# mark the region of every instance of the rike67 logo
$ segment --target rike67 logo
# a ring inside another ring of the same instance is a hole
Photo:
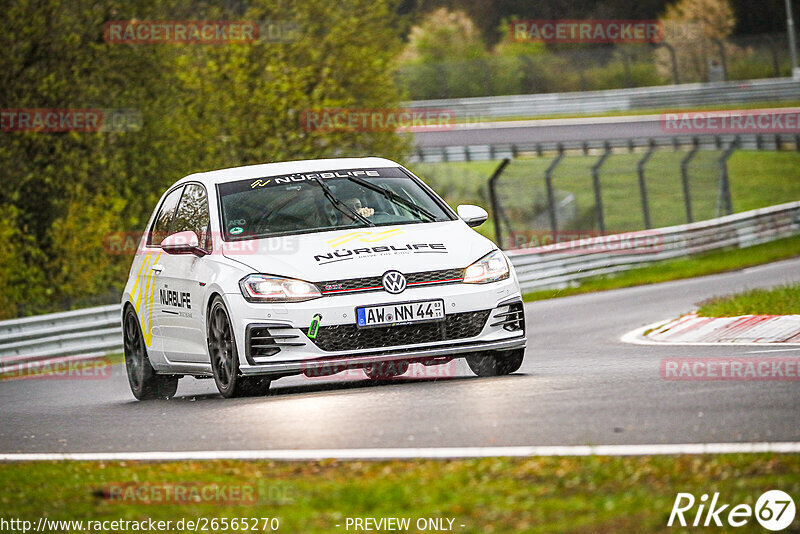
[[[709,494],[703,494],[698,501],[692,493],[678,493],[674,502],[668,521],[667,526],[698,527],[719,527],[728,526],[737,528],[746,525],[754,518],[762,528],[772,531],[781,531],[790,526],[794,520],[796,512],[795,504],[791,496],[780,490],[770,490],[762,494],[757,500],[754,507],[747,504],[740,504],[734,505],[720,501],[720,494],[715,492],[709,500]]]

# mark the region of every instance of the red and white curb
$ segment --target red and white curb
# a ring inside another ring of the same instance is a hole
[[[636,344],[667,345],[705,345],[709,346],[726,345],[749,345],[762,346],[770,344],[780,344],[780,346],[800,346],[800,315],[753,315],[712,318],[699,316],[693,312],[672,320],[662,321],[636,329],[622,336],[621,341]]]

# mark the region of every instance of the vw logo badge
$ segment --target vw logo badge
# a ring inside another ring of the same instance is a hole
[[[407,282],[405,276],[401,273],[397,271],[388,271],[383,275],[382,284],[386,291],[392,294],[397,294],[403,292],[406,288]]]

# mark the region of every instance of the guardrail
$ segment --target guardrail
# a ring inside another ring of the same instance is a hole
[[[618,272],[649,263],[731,246],[742,248],[800,233],[800,201],[689,224],[625,234],[603,236],[534,248],[507,251],[525,290],[563,287],[587,277]],[[84,358],[122,351],[122,339],[120,309],[118,304],[0,322],[0,373],[42,361],[69,358]]]
[[[800,100],[800,81],[789,78],[769,78],[757,80],[700,83],[595,91],[518,95],[413,101],[405,104],[412,108],[451,109],[459,118],[487,118],[498,119],[574,113],[596,113],[645,109],[654,109],[771,101]]]
[[[505,251],[515,268],[523,290],[562,288],[588,277],[616,273],[659,261],[677,258],[728,247],[744,248],[800,233],[800,202],[793,202],[693,223],[656,229],[619,234],[601,236],[531,248]]]
[[[121,315],[119,304],[23,318],[0,322],[0,373],[21,368],[33,362],[55,359],[89,357],[122,351]]]
[[[659,148],[686,149],[696,146],[701,149],[710,150],[722,150],[734,144],[740,149],[776,151],[791,149],[800,152],[800,133],[788,133],[764,134],[712,134],[606,139],[579,141],[555,141],[524,143],[498,143],[487,145],[456,145],[423,147],[418,145],[407,159],[413,163],[431,163],[491,160],[508,158],[512,159],[522,156],[540,156],[546,153],[569,151],[581,151],[585,154],[607,148],[633,151],[638,148],[646,148],[652,146]]]

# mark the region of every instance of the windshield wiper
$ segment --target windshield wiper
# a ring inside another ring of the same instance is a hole
[[[406,199],[393,191],[371,183],[358,177],[347,177],[347,179],[364,187],[381,194],[388,199],[402,205],[408,209],[413,211],[426,217],[431,221],[436,221],[436,216],[426,209]]]
[[[313,178],[321,187],[326,198],[336,207],[341,211],[346,211],[354,218],[368,226],[375,226],[375,223],[364,217],[348,205],[336,197],[330,189],[318,175],[313,174]]]

